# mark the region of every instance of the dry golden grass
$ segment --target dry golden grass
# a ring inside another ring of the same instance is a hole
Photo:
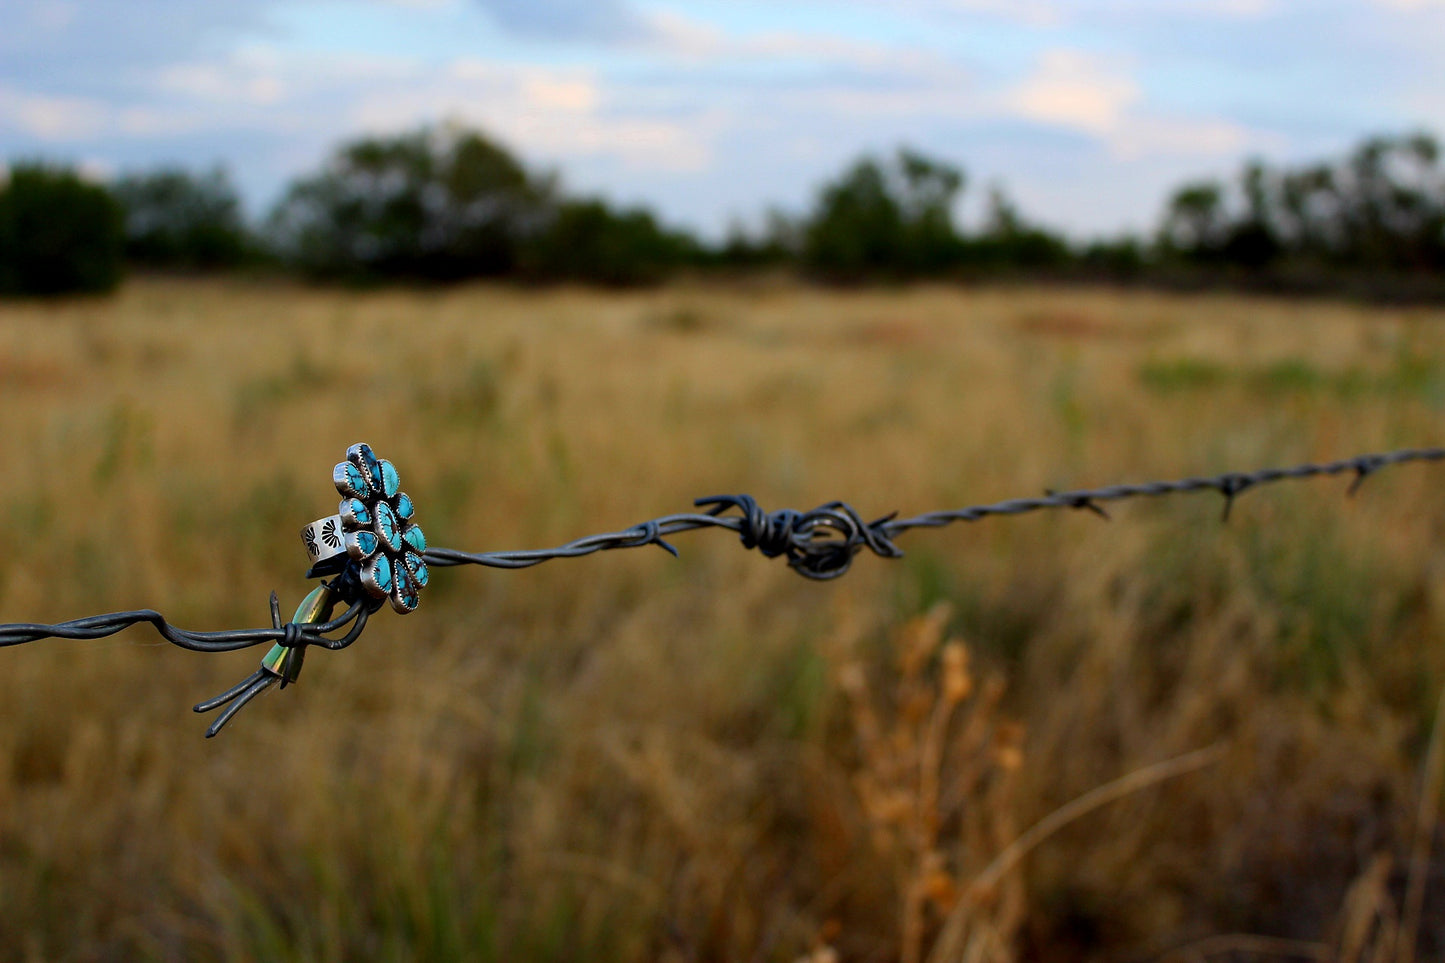
[[[1349,503],[1341,481],[1274,486],[1243,496],[1228,527],[1206,496],[1120,506],[1109,524],[1080,511],[908,534],[902,563],[863,557],[843,581],[811,585],[717,532],[679,536],[680,562],[654,550],[615,553],[523,571],[442,570],[415,616],[381,616],[345,654],[313,653],[298,687],[264,696],[212,743],[187,708],[252,671],[261,651],[205,657],[158,644],[144,628],[103,642],[44,642],[0,652],[0,959],[388,959],[761,961],[1426,959],[1445,950],[1445,883],[1422,769],[1445,666],[1445,524],[1439,468],[1407,466],[1379,474]],[[957,505],[1063,487],[1253,467],[1443,441],[1445,313],[1243,299],[1050,290],[828,292],[773,285],[612,293],[475,288],[357,293],[250,284],[143,281],[110,300],[0,305],[1,620],[42,622],[147,605],[194,629],[263,625],[272,587],[293,607],[306,589],[298,528],[335,505],[328,472],[348,443],[364,439],[397,463],[433,543],[469,549],[537,547],[685,508],[695,496],[746,490],[770,508],[846,499],[868,515]]]

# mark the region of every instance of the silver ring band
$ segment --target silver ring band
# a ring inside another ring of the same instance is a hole
[[[306,547],[311,564],[315,565],[321,562],[345,553],[345,549],[341,516],[339,514],[314,521],[301,530],[301,536]]]

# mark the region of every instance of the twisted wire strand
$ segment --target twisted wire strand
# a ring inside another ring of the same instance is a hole
[[[0,648],[50,638],[93,640],[116,634],[132,626],[149,623],[164,640],[187,650],[210,653],[235,651],[267,643],[280,644],[288,648],[312,645],[333,650],[345,648],[357,639],[364,629],[370,613],[363,601],[355,601],[339,616],[327,622],[304,624],[289,623],[266,628],[204,632],[185,630],[172,625],[159,612],[149,609],[105,614],[54,624],[24,623],[0,625]],[[327,635],[349,625],[350,629],[344,635],[333,638]]]
[[[1108,517],[1099,503],[1185,492],[1214,491],[1225,497],[1225,520],[1235,498],[1247,490],[1275,481],[1354,473],[1351,495],[1365,478],[1384,467],[1407,462],[1445,460],[1445,448],[1420,448],[1280,468],[1058,492],[900,518],[890,515],[867,522],[846,502],[831,502],[807,512],[785,509],[767,513],[748,495],[709,496],[694,502],[701,512],[669,514],[617,532],[589,535],[550,549],[472,553],[446,548],[431,548],[423,555],[428,565],[442,568],[469,564],[517,570],[555,559],[580,557],[602,551],[657,545],[676,556],[668,536],[711,527],[736,533],[745,548],[759,550],[766,557],[784,557],[796,572],[813,580],[831,580],[847,572],[855,555],[865,549],[882,558],[900,558],[903,553],[893,541],[899,535],[916,528],[937,528],[960,522],[1060,508],[1084,509]],[[376,605],[362,598],[354,585],[341,585],[343,597],[351,602],[344,613],[328,622],[302,625],[287,623],[265,628],[207,632],[188,631],[172,625],[158,612],[148,609],[99,615],[55,624],[25,623],[0,625],[0,648],[51,638],[87,640],[106,637],[148,622],[166,642],[197,652],[228,652],[272,642],[291,648],[314,646],[331,650],[344,649],[358,639]],[[344,636],[329,635],[350,625]]]
[[[1445,448],[1410,449],[1290,467],[1067,491],[898,518],[893,514],[867,522],[846,502],[831,502],[807,512],[785,509],[766,513],[750,495],[719,495],[696,500],[697,512],[666,515],[617,532],[589,535],[552,549],[475,553],[435,547],[424,554],[426,564],[441,568],[470,564],[509,569],[525,568],[556,558],[575,558],[601,551],[655,545],[677,555],[667,538],[681,532],[713,528],[734,532],[746,549],[756,549],[766,557],[784,557],[791,568],[811,580],[831,580],[847,572],[855,556],[865,549],[883,558],[899,558],[903,553],[892,540],[909,530],[1066,507],[1109,517],[1099,503],[1193,491],[1214,491],[1225,497],[1224,520],[1238,495],[1260,485],[1281,480],[1354,473],[1349,494],[1378,469],[1403,462],[1445,460]],[[214,698],[195,705],[196,713],[223,709],[205,734],[213,738],[245,705],[272,686],[295,680],[306,646],[340,651],[355,642],[382,601],[366,597],[353,562],[326,586],[348,609],[325,623],[282,623],[277,596],[271,593],[271,628],[205,632],[180,629],[151,609],[106,614],[54,624],[27,623],[0,625],[0,648],[50,638],[86,640],[106,637],[145,622],[164,639],[182,648],[200,652],[229,652],[271,642],[294,651],[284,671],[268,664]]]
[[[1389,465],[1445,460],[1445,448],[1417,448],[1286,467],[1057,492],[899,518],[892,514],[866,523],[850,505],[834,501],[807,512],[786,509],[765,513],[749,495],[709,496],[694,503],[706,513],[683,513],[663,516],[617,532],[590,535],[551,549],[472,553],[446,548],[431,548],[424,556],[429,566],[446,567],[468,564],[514,569],[530,567],[552,559],[578,557],[601,551],[656,545],[676,555],[666,537],[702,528],[722,528],[738,534],[745,548],[758,550],[767,557],[786,556],[789,565],[803,576],[817,580],[833,580],[847,571],[855,554],[866,549],[883,558],[899,558],[903,553],[892,541],[899,535],[916,528],[934,528],[986,518],[1062,508],[1082,509],[1109,517],[1099,503],[1188,492],[1213,491],[1225,497],[1223,517],[1227,522],[1234,500],[1245,491],[1277,481],[1354,473],[1348,492],[1351,496],[1368,476]]]

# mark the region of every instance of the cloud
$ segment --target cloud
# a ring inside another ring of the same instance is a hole
[[[991,16],[1033,27],[1054,27],[1060,25],[1068,16],[1071,11],[1070,4],[1061,0],[865,0],[870,3],[885,7],[894,7],[899,4],[928,12],[972,16]]]
[[[212,62],[188,62],[169,65],[156,72],[156,90],[182,98],[224,103],[275,104],[283,100],[287,93],[287,87],[273,64],[252,62],[245,56],[228,61]]]
[[[216,44],[267,30],[270,3],[247,0],[208,0],[202,4],[185,0],[88,0],[83,4],[50,0],[0,0],[0,21],[7,25],[0,32],[0,77],[29,84],[81,83],[98,91],[128,84],[132,70],[189,57],[203,51],[215,53]]]
[[[1005,106],[1018,115],[1036,121],[1070,127],[1097,134],[1106,133],[1120,126],[1125,110],[1140,100],[1141,92],[1136,81],[1101,58],[1077,50],[1055,49],[1044,53],[1029,76],[1004,96]]]
[[[1223,120],[1201,120],[1147,116],[1131,118],[1108,136],[1109,146],[1116,156],[1127,159],[1161,155],[1206,156],[1216,157],[1237,155],[1247,147],[1269,142],[1279,145],[1282,139],[1252,133],[1241,125]]]
[[[0,129],[8,127],[47,141],[72,141],[92,138],[106,130],[108,125],[105,105],[93,99],[30,93],[10,87],[0,87]]]
[[[1445,25],[1445,0],[1320,0],[1315,6],[1272,0],[825,0],[786,6],[666,0],[112,0],[0,0],[0,155],[21,156],[50,151],[132,165],[229,159],[246,189],[267,197],[290,177],[314,167],[336,141],[364,132],[389,134],[452,118],[484,128],[534,162],[554,163],[587,187],[649,200],[703,223],[807,193],[851,156],[907,143],[970,167],[979,178],[1001,174],[1023,200],[1047,198],[1060,221],[1107,220],[1129,194],[1166,189],[1168,178],[1230,168],[1244,151],[1327,153],[1368,132],[1432,124],[1445,132],[1445,68],[1435,49]]]
[[[1088,134],[1105,145],[1113,155],[1124,160],[1157,155],[1220,156],[1234,154],[1259,138],[1237,122],[1218,118],[1183,115],[1148,103],[1141,83],[1120,64],[1078,50],[1056,49],[1042,53],[1032,71],[998,99],[1004,114]]]
[[[653,39],[656,29],[649,18],[640,13],[627,0],[475,0],[503,30],[530,39],[614,43],[634,43]]]
[[[611,102],[618,98],[604,89],[591,70],[527,67],[476,58],[461,58],[451,62],[441,74],[415,83],[374,89],[358,101],[347,118],[351,126],[376,133],[391,133],[441,118],[483,128],[524,153],[552,158],[603,158],[617,161],[629,169],[674,172],[707,170],[712,158],[711,137],[719,125],[716,112],[692,112],[684,119]]]

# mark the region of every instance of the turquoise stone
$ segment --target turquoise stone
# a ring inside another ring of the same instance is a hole
[[[404,557],[405,564],[419,588],[425,588],[429,581],[429,572],[424,560],[418,555],[408,551]]]
[[[405,565],[395,568],[395,584],[391,594],[393,608],[398,612],[404,614],[415,610],[419,603],[419,592],[417,584]]]
[[[410,497],[406,493],[402,492],[397,495],[396,504],[396,514],[401,518],[405,520],[410,520],[414,513],[414,507]]]
[[[402,538],[409,547],[419,554],[425,552],[427,545],[424,533],[420,526],[414,525],[410,525],[405,531]]]
[[[371,594],[375,597],[382,597],[388,595],[394,587],[394,571],[390,558],[383,553],[376,556],[363,566],[361,580]]]
[[[381,470],[378,460],[369,445],[363,444],[354,445],[348,452],[348,457],[356,462],[362,471],[370,485],[372,497],[381,492]]]
[[[346,533],[344,540],[347,552],[353,559],[362,560],[370,557],[376,553],[379,543],[376,534],[368,530]]]
[[[339,512],[345,527],[349,530],[371,525],[373,520],[371,513],[364,502],[357,498],[350,498],[342,501]]]
[[[376,533],[391,551],[396,552],[401,551],[403,544],[400,532],[400,523],[390,505],[385,502],[378,502],[375,511],[376,516],[375,529]]]
[[[383,495],[387,498],[395,496],[399,491],[399,475],[392,463],[383,459],[380,463],[380,477]]]
[[[369,487],[366,479],[359,468],[355,465],[348,461],[336,465],[333,472],[333,479],[339,493],[346,497],[356,497],[365,498],[369,493]]]

